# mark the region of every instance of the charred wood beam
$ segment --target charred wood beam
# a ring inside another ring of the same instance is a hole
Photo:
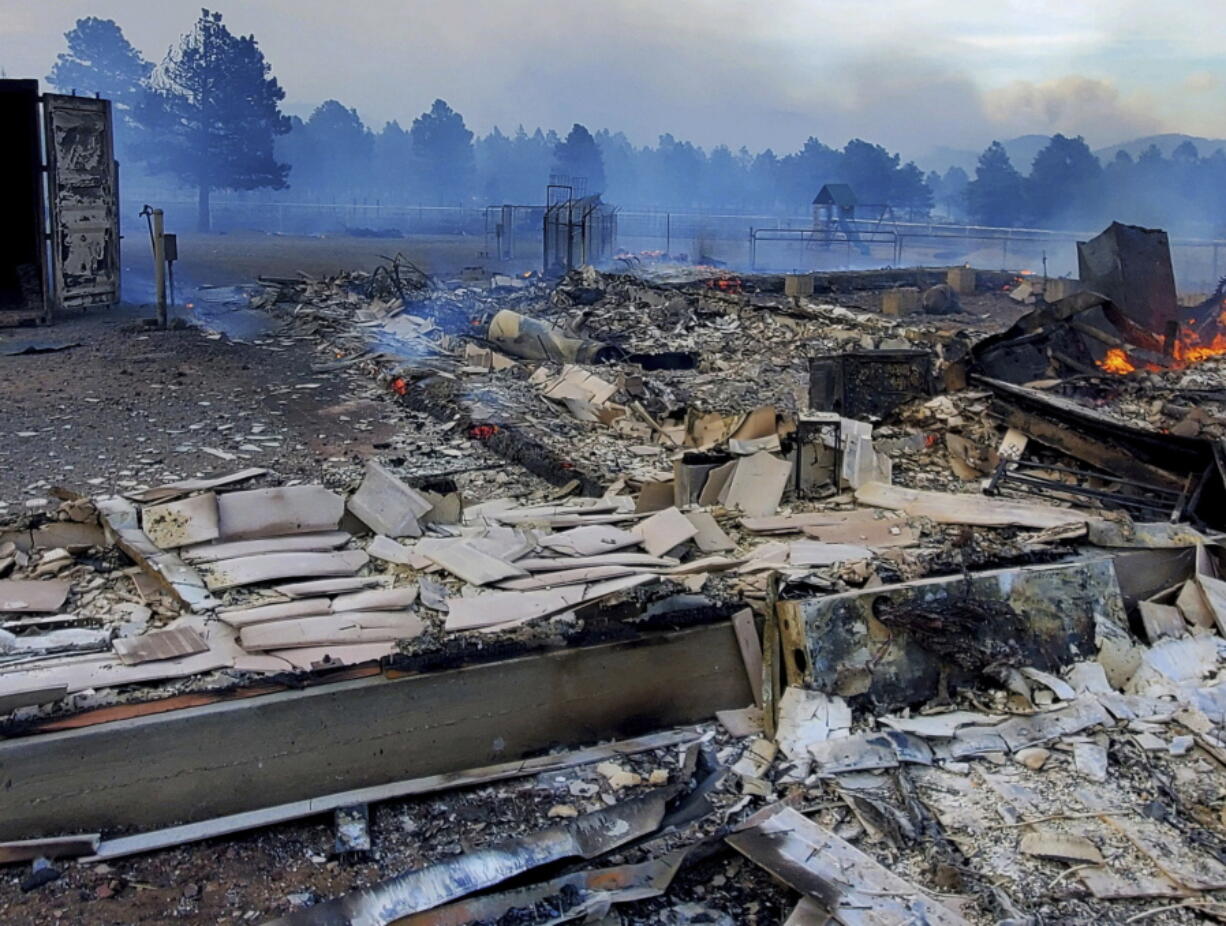
[[[1069,399],[975,374],[971,379],[995,393],[994,412],[1012,426],[1018,427],[1041,442],[1122,477],[1145,483],[1154,483],[1180,491],[1188,474],[1198,476],[1214,462],[1211,442],[1197,438],[1184,438],[1128,425]]]
[[[573,480],[578,482],[578,494],[597,497],[603,494],[607,483],[598,476],[582,471],[550,446],[547,437],[528,424],[505,421],[487,421],[473,418],[467,403],[455,393],[456,381],[438,377],[415,384],[399,400],[409,408],[429,415],[436,420],[448,422],[455,421],[469,436],[482,441],[492,452],[504,459],[517,464],[555,486],[565,485]]]
[[[1004,424],[1021,431],[1040,443],[1061,451],[1092,466],[1127,479],[1154,485],[1177,492],[1183,489],[1185,480],[1164,470],[1140,461],[1126,451],[1087,437],[1068,428],[1040,417],[1000,403],[993,403],[992,410]]]
[[[556,746],[624,737],[711,718],[717,710],[739,708],[753,702],[733,627],[728,621],[673,633],[651,634],[632,642],[571,648],[488,664],[397,678],[381,676],[174,711],[0,743],[0,841],[64,833],[160,827],[259,809],[324,794],[523,759]]]

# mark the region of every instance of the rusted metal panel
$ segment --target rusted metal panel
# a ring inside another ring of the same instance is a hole
[[[882,418],[904,403],[932,395],[932,353],[926,350],[910,349],[886,349],[820,355],[810,359],[810,407],[820,411],[832,411],[853,419]]]
[[[1133,322],[1151,336],[1162,337],[1177,320],[1177,298],[1168,237],[1165,231],[1113,222],[1104,232],[1087,242],[1078,242],[1079,275],[1086,288],[1105,295]]]
[[[110,305],[119,301],[120,275],[117,180],[113,149],[111,102],[103,99],[44,94],[44,122],[51,220],[52,268],[57,304],[62,308],[85,308],[98,305]]]
[[[1016,626],[1000,619],[986,619],[972,630],[950,637],[950,645],[965,650],[973,646],[986,654],[998,650],[1014,652],[1016,663],[1046,670],[1095,655],[1095,623],[1106,622],[1126,626],[1125,611],[1111,558],[1081,562],[1020,568],[936,578],[823,597],[779,602],[778,609],[790,684],[861,700],[878,709],[893,709],[924,702],[937,695],[942,670],[950,671],[950,682],[961,683],[974,675],[938,647],[899,625],[888,626],[881,618],[883,610],[932,609],[972,599],[985,602],[984,613],[1000,612],[1000,604],[1008,605],[1022,621]]]

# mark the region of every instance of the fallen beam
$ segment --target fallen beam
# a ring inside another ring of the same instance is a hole
[[[712,718],[716,711],[742,707],[752,699],[732,624],[726,621],[676,632],[651,634],[635,641],[573,648],[486,664],[396,678],[381,676],[138,717],[0,743],[0,841],[71,833],[156,828],[267,808],[331,793],[518,760],[559,745],[626,737]]]

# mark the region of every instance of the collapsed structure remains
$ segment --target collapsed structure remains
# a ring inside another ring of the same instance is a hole
[[[451,812],[447,844],[407,827],[413,862],[333,890],[297,892],[246,918],[283,923],[805,923],[1180,922],[1226,915],[1226,693],[1222,675],[1226,624],[1226,421],[1224,291],[1179,300],[1163,233],[1116,225],[1082,246],[1077,282],[957,267],[776,277],[631,260],[622,273],[593,270],[593,256],[610,257],[616,215],[594,198],[560,195],[546,209],[546,267],[566,274],[445,282],[398,256],[375,272],[264,281],[244,292],[245,308],[268,315],[281,338],[310,339],[319,376],[360,375],[417,425],[373,458],[344,460],[329,484],[294,483],[241,459],[262,435],[238,435],[220,470],[100,495],[70,484],[55,489],[56,507],[11,520],[0,535],[1,856],[33,891],[71,868],[116,872],[129,859],[325,815],[335,827],[335,859],[379,856],[381,807],[459,791],[513,809],[500,823]]]

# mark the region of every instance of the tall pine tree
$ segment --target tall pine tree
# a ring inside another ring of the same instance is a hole
[[[999,141],[995,141],[980,155],[974,179],[968,183],[966,191],[968,211],[973,222],[981,225],[1010,227],[1019,223],[1025,206],[1023,198],[1024,180],[1012,164],[1007,152]]]
[[[141,120],[155,131],[157,140],[147,155],[151,170],[171,174],[198,189],[198,230],[207,232],[211,227],[210,194],[214,190],[284,189],[290,166],[275,161],[274,138],[289,131],[290,122],[278,109],[284,95],[253,36],[234,36],[223,23],[221,14],[205,9],[190,32],[173,47],[151,77],[151,90],[140,109]]]
[[[586,179],[586,190],[589,195],[603,193],[605,189],[605,176],[603,158],[594,138],[585,126],[575,123],[565,139],[557,144],[554,149],[554,161],[557,172],[568,177]]]
[[[128,42],[121,29],[113,20],[87,17],[77,20],[73,28],[65,33],[67,51],[60,53],[47,78],[48,83],[62,93],[96,94],[112,102],[115,114],[116,142],[122,156],[137,144],[136,136],[138,129],[133,114],[145,92],[145,84],[154,67]]]
[[[473,133],[465,126],[463,117],[441,99],[436,99],[429,111],[417,117],[412,124],[410,134],[419,188],[423,190],[426,198],[436,205],[460,205],[472,198],[475,179],[475,157],[473,145]]]

